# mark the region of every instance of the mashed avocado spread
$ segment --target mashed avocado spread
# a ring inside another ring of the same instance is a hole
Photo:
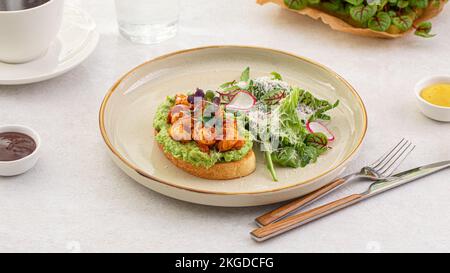
[[[158,107],[153,123],[154,129],[159,132],[156,137],[156,141],[161,144],[165,152],[169,153],[174,156],[174,157],[190,163],[195,166],[209,168],[220,162],[227,162],[238,161],[245,157],[252,148],[253,147],[253,143],[250,137],[250,133],[246,131],[246,144],[239,150],[235,150],[224,152],[211,151],[210,153],[202,152],[198,147],[195,142],[192,141],[186,144],[181,143],[172,139],[169,134],[170,123],[168,124],[167,120],[171,107],[175,104],[174,97],[167,97],[166,101]]]

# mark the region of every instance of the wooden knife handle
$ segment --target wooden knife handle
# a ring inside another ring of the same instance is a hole
[[[300,226],[327,215],[346,207],[360,201],[358,200],[365,196],[361,194],[354,194],[338,200],[296,215],[288,217],[284,219],[279,221],[257,229],[251,232],[253,238],[258,241],[264,241]]]
[[[259,226],[265,226],[274,222],[278,220],[292,212],[293,212],[318,199],[324,196],[347,182],[349,178],[340,178],[313,192],[291,202],[279,208],[269,212],[255,219],[255,220]]]

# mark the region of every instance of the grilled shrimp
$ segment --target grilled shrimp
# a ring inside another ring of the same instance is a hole
[[[243,148],[246,143],[246,141],[244,140],[238,140],[236,144],[234,145],[233,149],[239,150]]]
[[[209,146],[198,143],[199,144],[197,144],[200,150],[205,153],[208,153],[210,150]]]
[[[170,137],[176,141],[179,141],[184,142],[192,140],[191,135],[191,118],[187,117],[186,117],[176,121],[170,128],[169,131]]]
[[[195,131],[194,136],[194,140],[200,145],[211,146],[215,144],[216,143],[215,134],[215,129],[213,128],[208,128],[204,127],[197,130],[193,130]]]
[[[240,138],[236,120],[229,120],[228,118],[224,125],[224,139],[217,143],[217,149],[221,152],[225,152],[234,149],[240,150],[246,143],[243,139]]]
[[[188,100],[188,96],[184,94],[177,94],[175,97],[175,104],[178,105],[185,105],[191,107],[191,105]]]
[[[223,141],[219,141],[217,145],[217,150],[218,148],[219,152],[225,152],[233,149],[236,144],[237,144],[238,140],[221,140]]]
[[[181,104],[180,105],[176,105],[173,107],[172,108],[169,113],[168,120],[170,124],[173,124],[181,118],[190,116],[190,107],[185,105]]]
[[[235,140],[239,139],[237,126],[237,122],[232,120],[227,119],[223,126],[224,134],[223,140]]]

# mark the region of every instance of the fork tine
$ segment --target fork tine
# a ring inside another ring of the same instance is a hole
[[[392,148],[377,160],[368,167],[370,167],[374,169],[376,168],[382,163],[398,148],[405,140],[405,138],[402,138],[400,142],[398,143]]]
[[[387,177],[393,174],[397,169],[412,152],[415,148],[416,146],[411,143],[403,152],[403,153],[399,155],[395,161],[387,168],[379,175]]]
[[[394,152],[390,157],[381,163],[384,163],[380,166],[375,167],[374,170],[380,173],[384,170],[386,166],[387,166],[392,163],[390,162],[395,162],[397,159],[397,155],[401,155],[412,143],[407,140],[401,145],[401,147],[400,148],[394,151]],[[395,159],[394,160],[394,161],[391,160]]]

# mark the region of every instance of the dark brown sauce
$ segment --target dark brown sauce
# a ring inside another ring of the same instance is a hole
[[[13,161],[21,159],[33,153],[36,149],[36,142],[29,136],[21,133],[11,132],[6,132],[4,133],[0,133],[0,161]]]

